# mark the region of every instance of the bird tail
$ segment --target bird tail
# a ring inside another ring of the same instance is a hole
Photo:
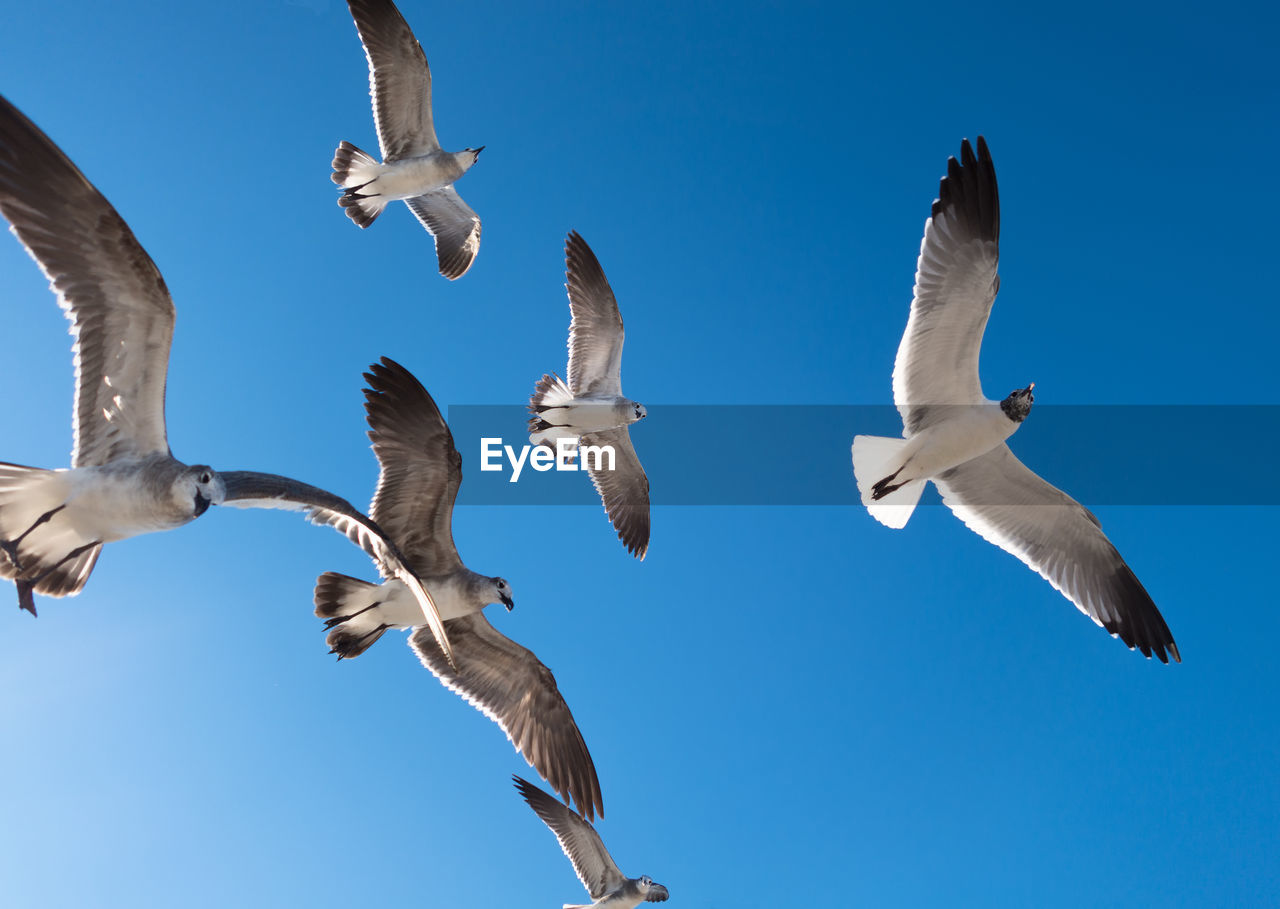
[[[542,377],[537,384],[528,406],[528,411],[532,415],[528,422],[528,430],[531,435],[531,444],[554,447],[559,438],[577,439],[577,434],[558,431],[559,427],[542,417],[547,411],[570,404],[574,397],[569,387],[557,374],[547,374]]]
[[[926,481],[922,479],[911,480],[898,486],[888,482],[902,467],[902,451],[908,440],[899,438],[859,435],[854,438],[852,446],[852,460],[855,477],[862,501],[874,518],[889,527],[899,529],[905,526],[919,501]],[[874,498],[878,486],[889,489],[878,498]]]
[[[325,620],[326,628],[330,629],[325,640],[339,659],[356,657],[373,645],[391,625],[383,622],[378,608],[382,603],[382,587],[378,585],[333,572],[326,572],[318,577],[314,592],[315,614]]]
[[[68,496],[67,472],[0,463],[0,577],[14,580],[18,586],[20,607],[35,613],[32,592],[57,597],[78,593],[87,581],[101,550],[101,543],[84,541],[67,522],[55,520]]]
[[[343,140],[338,147],[332,163],[333,171],[331,179],[346,190],[337,202],[358,226],[365,228],[372,224],[387,205],[388,200],[378,194],[360,192],[380,175],[381,166],[377,160],[357,147]]]

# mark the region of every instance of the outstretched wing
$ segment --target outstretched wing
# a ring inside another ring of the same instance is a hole
[[[579,440],[578,453],[590,475],[611,522],[628,551],[641,560],[646,556],[650,535],[650,511],[649,482],[630,439],[628,427],[624,426],[610,430],[585,434]],[[614,458],[611,462],[606,451],[602,458],[594,458],[585,448],[606,446],[613,449]]]
[[[624,339],[624,328],[615,297],[595,255],[579,234],[571,231],[566,241],[566,283],[571,309],[571,321],[569,337],[568,384],[575,395],[621,395],[620,364]]]
[[[402,15],[391,0],[348,0],[348,5],[356,25],[368,61],[370,88],[375,122],[384,163],[440,149],[433,124],[431,100],[431,74],[422,48]]]
[[[164,413],[167,364],[176,311],[159,270],[115,209],[68,158],[36,125],[0,96],[0,208],[14,232],[47,277],[71,326],[76,377],[72,467],[99,466],[115,459],[168,453]]]
[[[902,417],[906,436],[912,435],[944,416],[948,405],[981,403],[984,399],[979,376],[979,354],[984,331],[998,288],[999,199],[994,166],[984,139],[978,137],[976,158],[967,140],[962,143],[961,162],[951,157],[923,237],[909,320],[896,357],[893,378],[894,399]]]
[[[591,824],[539,788],[517,776],[513,776],[516,787],[524,799],[556,836],[562,849],[573,865],[575,872],[594,901],[626,880],[612,859],[598,834]]]
[[[1051,485],[1022,464],[1007,446],[1002,444],[990,452],[947,471],[935,478],[944,503],[969,527],[985,539],[1011,553],[1041,575],[1091,619],[1129,646],[1167,663],[1169,656],[1180,662],[1180,654],[1169,629],[1150,596],[1102,530],[1096,517],[1071,497]]]
[[[452,537],[451,516],[462,477],[462,460],[447,424],[429,393],[407,369],[385,356],[363,375],[369,386],[365,391],[365,405],[373,448],[380,465],[379,479],[369,515],[398,545],[414,571],[423,576],[446,574],[462,566]]]
[[[421,661],[439,680],[499,725],[522,756],[567,800],[573,798],[582,814],[590,820],[596,812],[603,816],[602,795],[593,761],[581,734],[550,670],[532,652],[498,632],[481,612],[447,621],[446,626],[454,654],[454,666],[450,666],[433,638],[422,629],[415,631],[409,642]]]
[[[243,508],[265,508],[303,511],[313,523],[333,527],[365,551],[374,561],[384,578],[396,578],[405,584],[421,606],[427,624],[449,660],[454,659],[444,627],[435,604],[394,543],[379,526],[344,499],[322,489],[282,476],[256,472],[234,471],[219,473],[227,490],[223,504]]]
[[[475,261],[480,243],[481,225],[479,217],[460,197],[452,184],[426,194],[405,199],[407,206],[434,238],[440,274],[451,280],[456,280],[466,273]]]

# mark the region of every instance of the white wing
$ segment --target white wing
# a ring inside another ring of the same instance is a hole
[[[466,273],[475,261],[480,243],[481,225],[479,217],[461,198],[453,186],[450,185],[426,194],[404,199],[409,208],[434,238],[440,273],[451,280],[455,280]]]
[[[571,307],[571,322],[569,338],[568,385],[575,395],[621,395],[620,364],[624,339],[624,327],[615,298],[596,256],[577,232],[570,232],[566,241],[566,283]]]
[[[425,154],[440,148],[433,125],[431,102],[431,76],[425,55],[404,18],[391,0],[348,0],[348,5],[356,25],[368,61],[371,98],[383,161],[391,162],[401,158]]]
[[[981,341],[998,286],[999,201],[994,167],[984,139],[978,137],[976,159],[967,139],[962,143],[961,162],[951,157],[922,240],[910,317],[896,357],[893,378],[894,398],[904,422],[904,436],[911,436],[944,414],[936,405],[972,404],[984,401],[978,370]]]
[[[165,427],[164,404],[168,357],[176,312],[161,273],[118,213],[59,148],[12,104],[0,96],[0,207],[15,233],[47,277],[71,325],[76,376],[72,467],[99,466],[115,459],[169,453]]]
[[[440,681],[499,725],[519,752],[566,800],[572,798],[587,819],[603,812],[602,795],[593,761],[569,708],[559,690],[553,674],[531,651],[498,632],[481,612],[447,621],[446,625],[457,668],[448,664],[434,639],[423,628],[415,631],[409,642],[421,661]]]
[[[628,551],[641,560],[645,557],[650,537],[650,507],[649,482],[632,444],[629,434],[629,428],[624,426],[610,430],[586,434],[580,437],[578,449],[579,457],[589,461],[582,466],[587,468],[611,522]],[[613,469],[607,469],[610,462],[606,452],[600,459],[589,457],[590,453],[584,453],[584,446],[610,446],[614,450]]]
[[[519,777],[513,775],[516,786],[525,800],[556,836],[562,849],[573,865],[575,872],[594,901],[626,880],[611,857],[593,826],[542,790]]]
[[[453,656],[442,621],[432,599],[397,547],[376,524],[345,500],[322,489],[282,476],[257,472],[234,471],[218,473],[225,485],[226,493],[223,504],[241,508],[264,508],[303,511],[313,523],[333,527],[365,551],[374,561],[383,577],[399,579],[412,592],[422,609],[429,627],[450,661]]]
[[[1166,624],[1150,596],[1101,529],[1096,517],[1079,503],[1038,476],[1019,461],[1006,444],[934,478],[944,502],[969,527],[985,539],[1016,556],[1044,578],[1098,624],[1130,647],[1168,663],[1168,656],[1180,662],[1178,649]]]

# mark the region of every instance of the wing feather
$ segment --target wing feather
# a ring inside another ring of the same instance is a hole
[[[620,366],[624,337],[623,323],[614,294],[595,255],[579,234],[571,231],[566,241],[566,281],[571,311],[569,339],[568,384],[575,395],[596,394],[621,396]]]
[[[431,152],[440,148],[433,125],[431,98],[431,75],[424,52],[403,16],[391,0],[348,0],[348,5],[358,30],[368,63],[370,87],[374,118],[384,163]]]
[[[426,194],[405,199],[406,204],[434,239],[440,274],[455,281],[468,271],[476,259],[481,237],[481,223],[479,217],[460,197],[452,184]]]
[[[579,458],[588,459],[583,446],[610,446],[616,454],[612,469],[608,469],[609,459],[591,460],[585,464],[611,522],[628,551],[642,560],[646,556],[650,535],[650,509],[649,482],[631,441],[628,427],[624,426],[610,430],[585,434],[579,439]]]
[[[943,473],[935,479],[944,503],[969,527],[985,539],[1012,554],[1040,574],[1090,618],[1128,646],[1167,663],[1170,656],[1180,662],[1179,651],[1165,621],[1146,590],[1103,532],[1096,517],[1074,499],[1051,485],[1022,464],[1007,446],[1002,444],[990,452]]]
[[[609,854],[597,832],[591,824],[539,788],[517,776],[513,776],[516,787],[524,799],[556,836],[564,853],[570,860],[578,877],[594,901],[627,880]]]

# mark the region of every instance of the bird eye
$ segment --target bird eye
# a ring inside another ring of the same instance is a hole
[[[200,474],[198,482],[202,484],[206,484],[210,482],[211,478],[209,473],[207,471]]]

